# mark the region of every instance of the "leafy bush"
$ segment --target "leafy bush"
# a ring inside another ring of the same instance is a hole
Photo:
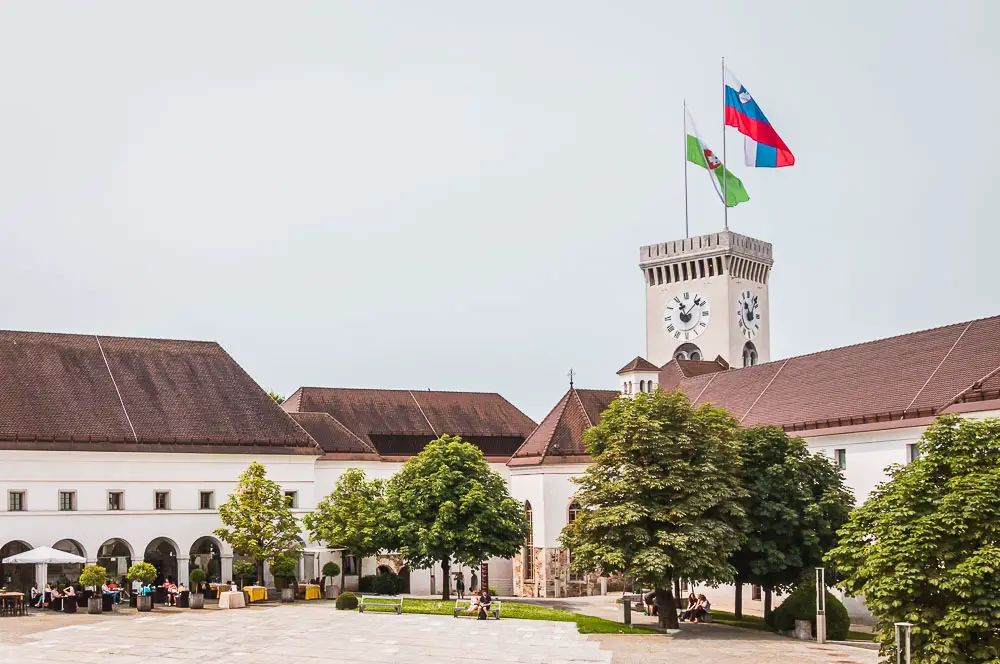
[[[396,595],[401,593],[403,583],[399,576],[393,573],[388,573],[384,572],[377,575],[367,575],[361,578],[359,582],[359,591],[363,593],[371,593],[385,595]]]
[[[277,580],[281,580],[285,582],[293,581],[296,577],[298,567],[296,559],[290,556],[284,555],[279,555],[272,560],[271,565],[271,569],[272,573]]]
[[[189,575],[189,579],[190,583],[193,588],[197,588],[207,577],[205,571],[199,568],[196,568],[191,571]]]
[[[336,577],[340,575],[340,568],[338,564],[334,562],[328,562],[323,566],[322,571],[323,576],[328,577]]]
[[[233,563],[233,573],[234,577],[245,582],[246,578],[251,577],[256,577],[257,569],[256,565],[252,561],[244,560],[240,560]]]
[[[85,587],[95,587],[99,589],[107,581],[107,571],[104,567],[96,565],[88,565],[83,569],[79,578],[79,583]]]
[[[139,562],[132,565],[127,572],[126,577],[129,581],[138,581],[145,585],[150,583],[157,577],[157,570],[151,563],[145,562]]]
[[[816,597],[814,583],[805,583],[796,587],[790,596],[785,599],[771,614],[771,627],[778,631],[793,631],[796,620],[809,620],[812,624],[812,635],[816,635]],[[851,622],[848,613],[842,603],[830,593],[826,592],[827,637],[832,640],[846,640]]]
[[[336,609],[341,610],[355,610],[358,606],[358,600],[356,595],[351,592],[344,592],[336,599]]]
[[[491,597],[496,598],[497,596],[497,592],[495,587],[490,585],[489,587],[488,585],[488,590]]]

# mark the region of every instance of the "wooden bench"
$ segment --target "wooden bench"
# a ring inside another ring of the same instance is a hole
[[[455,619],[461,615],[478,616],[478,611],[474,613],[468,613],[466,612],[471,604],[471,599],[458,599],[452,612]],[[499,620],[501,611],[502,602],[494,598],[491,602],[487,611],[488,615],[492,615],[495,619]]]
[[[372,595],[362,595],[359,600],[358,609],[360,613],[364,612],[366,608],[392,608],[398,615],[402,615],[402,604],[403,600],[402,596]]]

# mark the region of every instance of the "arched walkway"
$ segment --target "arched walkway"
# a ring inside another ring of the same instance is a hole
[[[221,583],[221,547],[218,541],[214,537],[205,536],[195,541],[191,547],[190,552],[189,570],[200,569],[204,570],[210,582]]]
[[[157,570],[157,576],[153,585],[161,585],[167,578],[176,583],[178,570],[177,560],[178,550],[176,544],[170,539],[163,537],[158,537],[151,541],[147,546],[144,553],[143,560],[153,565]]]
[[[78,580],[84,565],[80,563],[71,563],[67,564],[49,564],[47,567],[47,582],[51,584],[58,582],[64,585]],[[84,548],[78,541],[71,539],[62,539],[52,545],[52,548],[86,558],[86,553]]]
[[[133,549],[127,541],[119,538],[113,538],[106,541],[98,548],[97,557],[97,564],[106,568],[108,576],[115,579],[122,585],[126,585],[125,576],[133,561]]]
[[[0,563],[0,585],[4,585],[11,589],[28,593],[34,581],[35,570],[33,565],[5,565]],[[32,546],[25,541],[15,540],[6,543],[0,549],[0,562],[4,558],[31,550]]]

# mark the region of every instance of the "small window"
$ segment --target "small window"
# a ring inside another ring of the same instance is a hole
[[[523,577],[524,581],[533,581],[534,563],[533,530],[533,513],[532,508],[529,502],[525,502],[525,510],[524,514],[528,527],[528,534],[523,548],[522,565]]]
[[[159,510],[170,510],[169,501],[169,491],[155,491],[154,509]]]
[[[842,470],[846,470],[847,466],[846,449],[834,449],[834,457],[838,468]]]
[[[8,491],[8,510],[13,512],[18,511],[25,511],[26,507],[26,503],[25,499],[26,495],[24,491]]]
[[[920,455],[919,450],[916,443],[911,443],[906,445],[906,457],[907,463],[911,463],[917,460]]]
[[[758,361],[758,356],[756,348],[752,342],[748,342],[744,345],[743,352],[743,366],[748,367],[755,366]]]
[[[762,590],[761,586],[757,585],[752,585],[751,592],[751,601],[761,601]]]
[[[214,509],[214,491],[201,491],[199,495],[199,507],[203,510],[209,510]]]
[[[663,284],[663,272],[662,267],[657,267],[656,270],[657,282],[658,286]]]
[[[77,509],[76,504],[76,491],[59,491],[59,511],[74,511]]]
[[[285,491],[284,493],[287,505],[291,508],[298,508],[297,491]]]
[[[568,523],[573,524],[579,515],[581,508],[578,502],[574,501],[568,508]]]
[[[119,511],[123,510],[124,494],[122,491],[108,491],[108,511]]]
[[[359,572],[358,560],[357,556],[351,555],[344,555],[342,559],[343,565],[343,573],[348,576],[357,576]]]
[[[640,383],[640,392],[645,392],[645,380],[641,380]]]
[[[650,286],[654,286],[655,284],[654,271],[651,267],[648,271],[649,285]]]

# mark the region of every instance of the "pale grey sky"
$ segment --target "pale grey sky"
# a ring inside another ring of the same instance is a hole
[[[515,1],[49,2],[2,0],[0,10],[0,277],[4,284],[0,328],[218,340],[264,387],[288,393],[300,384],[497,391],[539,420],[565,390],[567,369],[576,368],[579,386],[614,388],[616,369],[644,349],[643,284],[637,265],[638,246],[683,236],[682,99],[686,96],[706,142],[721,151],[720,55],[752,93],[798,159],[794,168],[756,171],[740,165],[740,136],[730,129],[730,164],[753,198],[729,215],[733,230],[773,242],[776,262],[771,281],[772,355],[779,358],[999,313],[1000,295],[992,277],[998,243],[991,158],[1000,151],[996,128],[999,2],[647,2]],[[723,213],[705,177],[691,179],[692,233],[720,230]]]

